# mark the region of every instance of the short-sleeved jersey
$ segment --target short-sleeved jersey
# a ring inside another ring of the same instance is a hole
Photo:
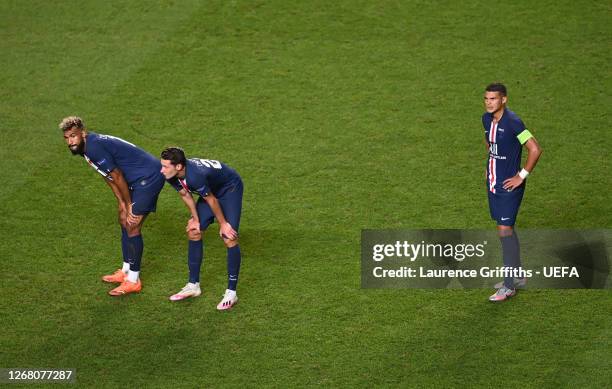
[[[84,157],[91,166],[102,175],[108,179],[112,180],[109,173],[116,168],[119,168],[124,176],[131,189],[136,183],[152,179],[157,175],[161,175],[161,162],[156,158],[142,149],[122,139],[117,137],[89,132],[86,138],[86,143]]]
[[[521,119],[513,112],[506,108],[499,122],[494,123],[492,113],[486,113],[482,116],[485,138],[489,147],[489,156],[487,164],[487,178],[488,190],[493,193],[502,193],[507,192],[503,187],[503,181],[514,176],[519,172],[520,168],[522,152],[522,145],[532,136],[526,128]]]
[[[196,193],[205,198],[210,192],[216,197],[220,197],[224,194],[226,190],[231,188],[236,184],[242,180],[236,171],[227,165],[215,160],[195,158],[191,158],[186,161],[185,174],[184,178],[174,177],[166,181],[178,191],[184,189],[192,193]]]

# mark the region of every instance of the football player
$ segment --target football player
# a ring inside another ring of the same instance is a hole
[[[165,180],[160,172],[161,166],[159,161],[152,155],[138,147],[120,138],[88,131],[81,117],[71,116],[63,119],[59,125],[65,140],[72,154],[84,157],[88,164],[102,176],[116,197],[118,205],[118,220],[121,227],[121,244],[123,256],[123,266],[112,274],[103,276],[102,281],[121,284],[109,292],[113,297],[141,291],[142,286],[139,275],[144,244],[140,230],[148,213],[155,211],[158,196],[163,187]]]
[[[497,230],[502,246],[503,265],[509,271],[516,271],[521,269],[519,242],[514,227],[525,189],[527,176],[533,171],[542,152],[538,142],[515,113],[506,108],[507,100],[507,90],[503,84],[493,83],[486,87],[484,98],[485,112],[482,117],[488,154],[486,173],[489,208],[492,219],[497,222]],[[523,286],[526,282],[525,278],[513,276],[514,272],[505,277],[503,283],[496,284],[497,292],[489,297],[490,301],[502,301],[515,295],[517,286]],[[527,148],[528,154],[525,166],[521,168],[522,147]]]
[[[241,256],[238,235],[241,213],[243,192],[243,184],[241,178],[236,171],[225,164],[216,160],[196,158],[187,159],[182,149],[175,147],[170,147],[161,152],[161,171],[169,184],[177,190],[182,200],[190,211],[191,217],[187,223],[186,230],[188,237],[188,258],[189,280],[183,289],[170,297],[170,301],[178,301],[191,297],[198,297],[201,293],[199,278],[203,254],[202,232],[216,219],[219,225],[219,233],[227,249],[227,263],[228,281],[227,288],[221,301],[217,306],[217,310],[226,310],[232,308],[238,301],[236,290],[241,260]],[[192,198],[192,193],[199,196],[197,202]]]

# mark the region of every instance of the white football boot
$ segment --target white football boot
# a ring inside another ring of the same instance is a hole
[[[196,297],[201,295],[200,282],[196,283],[187,283],[179,292],[175,294],[170,297],[170,301],[178,301],[186,299],[190,297]]]
[[[225,293],[221,301],[217,306],[218,311],[219,310],[226,310],[230,309],[235,305],[237,304],[238,300],[238,298],[236,293],[237,292],[232,290],[226,289]]]

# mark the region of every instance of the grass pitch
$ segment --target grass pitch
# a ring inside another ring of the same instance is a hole
[[[509,107],[522,117],[545,151],[530,181],[518,220],[518,228],[611,228],[610,97],[610,4],[599,2],[432,2],[168,1],[153,2],[0,1],[0,149],[3,186],[0,190],[0,257],[3,263],[0,367],[76,368],[79,385],[95,387],[229,387],[242,386],[555,387],[603,387],[612,382],[610,312],[611,296],[608,290],[526,290],[507,304],[487,304],[488,290],[360,290],[359,241],[361,228],[491,228],[482,178],[485,160],[480,119],[484,85],[498,79],[509,86]],[[114,195],[81,158],[71,158],[56,124],[69,114],[81,115],[92,129],[125,138],[156,155],[167,145],[181,145],[189,155],[222,160],[238,170],[246,183],[241,238],[243,261],[239,286],[240,304],[229,314],[214,309],[225,287],[225,251],[213,227],[206,236],[202,297],[176,305],[166,299],[186,282],[186,240],[182,231],[188,214],[177,195],[168,186],[144,228],[143,293],[112,299],[98,277],[115,269],[121,258]]]

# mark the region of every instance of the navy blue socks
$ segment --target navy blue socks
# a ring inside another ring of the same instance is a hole
[[[237,285],[239,272],[240,268],[241,258],[241,254],[239,245],[235,246],[227,249],[227,258],[228,280],[228,285],[227,289],[234,290],[235,292]]]
[[[190,284],[200,282],[200,270],[203,259],[203,255],[204,245],[202,240],[188,240],[188,257],[189,279]],[[228,289],[236,291],[241,260],[241,254],[239,245],[227,249]]]
[[[127,263],[129,262],[128,245],[128,236],[127,231],[126,229],[122,227],[121,229],[122,233],[121,238],[122,253],[124,262]]]
[[[195,283],[199,282],[200,270],[203,258],[203,244],[202,240],[189,240],[188,247],[188,257],[189,279],[189,283]]]
[[[500,237],[500,239],[502,246],[503,261],[504,267],[518,270],[521,267],[519,242],[515,232],[514,232],[509,236]],[[514,278],[511,273],[509,277],[504,277],[504,284],[507,288],[514,289]]]
[[[128,260],[130,264],[130,271],[139,272],[142,258],[143,250],[143,240],[141,234],[133,237],[127,237],[126,241],[127,243],[127,248]]]

